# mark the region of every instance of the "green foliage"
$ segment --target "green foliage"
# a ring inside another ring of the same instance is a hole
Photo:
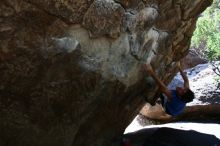
[[[199,54],[203,57],[207,58],[208,60],[213,61],[219,58],[220,56],[220,8],[219,4],[220,0],[214,0],[212,5],[203,12],[201,17],[199,17],[197,23],[197,27],[193,35],[192,40],[192,47],[200,51]]]
[[[214,79],[215,81],[219,83],[220,81],[220,76],[216,75],[215,74]]]

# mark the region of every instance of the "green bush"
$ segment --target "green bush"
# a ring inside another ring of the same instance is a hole
[[[197,24],[197,26],[192,38],[191,43],[192,48],[194,48],[198,54],[202,57],[207,59],[210,61],[214,61],[220,58],[220,8],[219,4],[220,0],[214,0],[212,5],[204,11],[198,19]]]

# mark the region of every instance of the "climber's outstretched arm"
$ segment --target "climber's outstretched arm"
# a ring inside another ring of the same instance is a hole
[[[177,66],[184,81],[184,86],[185,88],[189,88],[189,81],[187,76],[186,73],[183,72],[180,62],[177,62]]]
[[[156,82],[159,86],[160,87],[160,91],[164,93],[168,98],[168,100],[171,100],[172,96],[171,92],[167,89],[166,85],[162,82],[156,74],[151,65],[149,64],[144,64],[144,68],[149,75],[151,75],[151,76]]]

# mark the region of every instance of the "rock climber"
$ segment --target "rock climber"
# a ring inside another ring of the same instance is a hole
[[[186,105],[186,103],[191,102],[195,97],[193,91],[191,91],[189,85],[189,81],[186,75],[182,70],[180,62],[179,63],[178,61],[177,66],[184,81],[184,86],[182,87],[176,87],[176,89],[174,90],[169,90],[156,74],[151,65],[149,64],[144,64],[144,68],[148,74],[152,77],[159,86],[159,89],[161,93],[160,99],[161,98],[162,107],[163,107],[165,112],[173,117],[174,117],[182,113]]]

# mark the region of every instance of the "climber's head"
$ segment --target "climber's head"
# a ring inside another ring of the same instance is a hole
[[[187,103],[192,101],[195,97],[193,92],[188,88],[180,87],[176,87],[176,89],[177,93],[181,100]]]

